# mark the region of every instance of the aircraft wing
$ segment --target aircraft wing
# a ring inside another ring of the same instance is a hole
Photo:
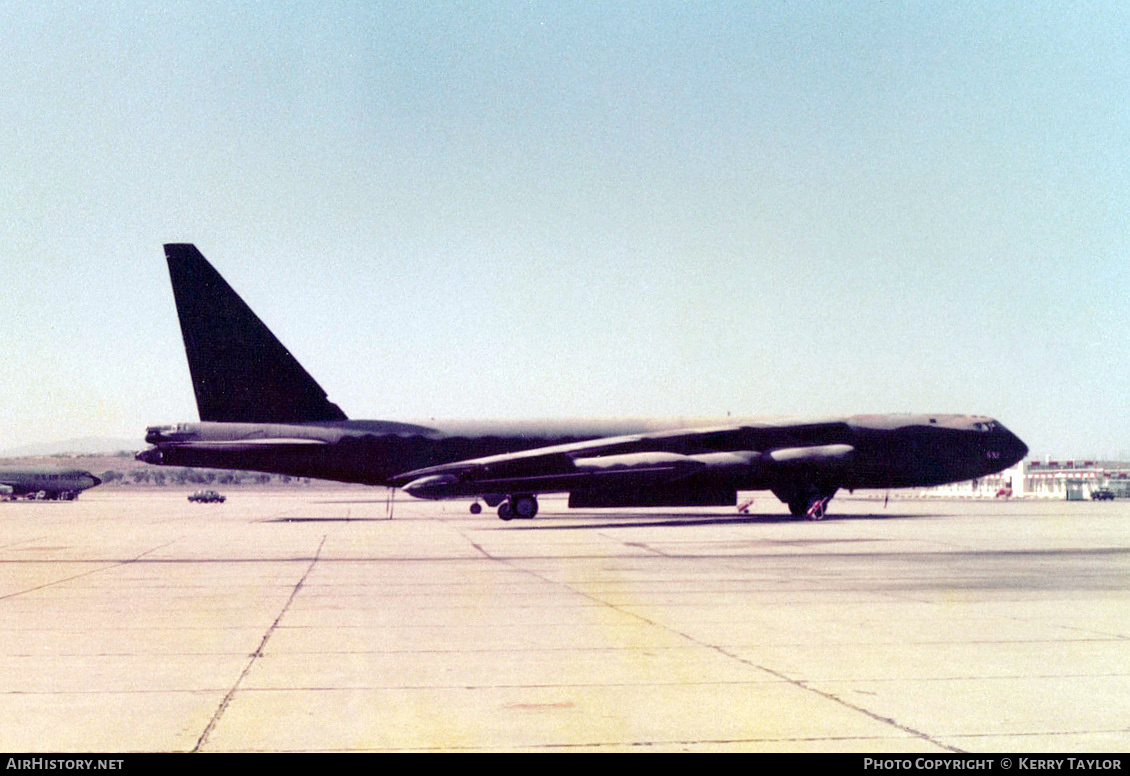
[[[849,461],[854,448],[840,441],[834,429],[842,424],[821,424],[823,433],[813,434],[814,425],[727,426],[674,430],[595,439],[467,460],[413,470],[393,477],[391,482],[416,497],[439,499],[494,493],[569,491],[573,505],[698,505],[735,503],[737,483],[752,487],[761,480],[788,475],[792,471],[808,466],[832,467]]]

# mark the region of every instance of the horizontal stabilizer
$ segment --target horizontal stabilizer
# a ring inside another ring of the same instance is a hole
[[[346,416],[336,404],[328,401],[326,393],[192,244],[166,244],[165,248],[177,309],[201,421],[268,423],[289,423],[345,420]]]

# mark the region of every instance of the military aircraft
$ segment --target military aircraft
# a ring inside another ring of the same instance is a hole
[[[0,467],[0,498],[10,500],[20,497],[35,498],[49,500],[75,500],[80,492],[101,484],[101,480],[87,471],[57,467],[25,465]]]
[[[251,470],[401,488],[412,496],[428,499],[472,498],[471,512],[481,512],[480,498],[504,519],[535,517],[540,493],[567,493],[570,508],[733,506],[739,490],[769,490],[788,506],[793,516],[820,519],[838,489],[920,487],[971,479],[1002,471],[1026,455],[1026,445],[997,421],[980,415],[872,415],[811,419],[726,418],[722,419],[450,422],[351,421],[192,244],[166,244],[165,251],[201,421],[148,427],[146,441],[153,446],[136,456],[149,464]]]

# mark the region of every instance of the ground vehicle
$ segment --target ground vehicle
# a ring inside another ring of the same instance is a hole
[[[1096,489],[1091,491],[1091,500],[1112,500],[1116,497],[1112,490],[1104,488]]]
[[[214,490],[201,490],[193,493],[187,497],[190,502],[205,503],[223,503],[226,499],[226,497]]]

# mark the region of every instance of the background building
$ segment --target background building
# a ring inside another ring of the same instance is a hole
[[[1090,460],[1071,460],[1059,461],[1050,459],[1042,462],[1033,460],[1023,461],[997,474],[973,480],[925,489],[921,495],[941,497],[988,498],[1000,497],[1075,500],[1090,499],[1094,490],[1111,490],[1117,498],[1130,498],[1130,464],[1122,462],[1106,462]]]

